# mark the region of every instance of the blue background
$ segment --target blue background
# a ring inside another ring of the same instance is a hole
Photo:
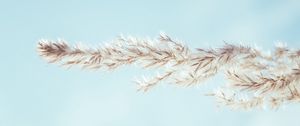
[[[217,47],[223,45],[223,40],[232,43],[243,43],[247,45],[256,45],[261,47],[265,50],[271,50],[278,41],[286,42],[289,47],[300,48],[300,2],[296,0],[251,0],[247,1],[239,0],[233,1],[197,0],[151,0],[147,1],[139,0],[126,1],[106,0],[81,0],[23,0],[0,0],[0,64],[0,126],[115,126],[119,125],[126,126],[188,126],[211,125],[234,126],[266,126],[297,125],[300,111],[299,104],[286,105],[278,110],[265,110],[233,111],[225,107],[217,108],[213,98],[202,95],[208,92],[207,88],[209,84],[221,85],[225,83],[224,79],[218,77],[203,84],[187,88],[166,84],[160,85],[147,93],[136,92],[136,85],[131,82],[132,78],[136,76],[153,74],[135,66],[123,67],[112,72],[100,71],[88,71],[77,68],[66,70],[56,65],[48,64],[37,55],[36,49],[37,41],[42,38],[51,39],[63,38],[73,44],[81,42],[91,46],[110,41],[121,33],[141,37],[157,37],[161,30],[172,36],[182,40],[191,48],[202,47]]]

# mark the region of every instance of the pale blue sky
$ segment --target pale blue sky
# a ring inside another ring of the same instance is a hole
[[[210,90],[204,90],[210,84],[220,85],[225,82],[220,78],[208,82],[204,85],[188,88],[184,88],[163,84],[145,94],[136,92],[135,86],[131,81],[134,76],[144,74],[149,76],[148,72],[135,67],[124,67],[113,72],[95,71],[97,72],[83,71],[77,68],[68,70],[62,69],[58,65],[48,64],[37,56],[36,49],[37,40],[43,38],[52,39],[63,38],[71,43],[81,42],[93,45],[111,40],[121,33],[142,37],[157,37],[158,32],[163,31],[172,36],[182,40],[192,48],[221,46],[224,41],[235,43],[242,42],[249,45],[257,45],[269,50],[273,47],[274,43],[280,41],[286,42],[289,47],[300,48],[300,2],[296,0],[251,0],[247,1],[239,0],[224,1],[204,0],[193,1],[185,0],[151,0],[147,1],[139,0],[126,1],[102,0],[72,0],[23,0],[0,0],[0,38],[1,46],[0,53],[1,59],[0,72],[1,76],[0,83],[0,126],[183,126],[217,125],[228,126],[270,126],[293,125],[297,122],[300,111],[299,104],[288,105],[278,111],[232,111],[227,108],[217,108],[214,99],[202,95]]]

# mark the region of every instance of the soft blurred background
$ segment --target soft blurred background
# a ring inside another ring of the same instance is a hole
[[[201,47],[205,48],[222,46],[224,41],[231,43],[243,43],[247,45],[256,45],[271,51],[277,41],[285,42],[289,47],[300,48],[300,2],[296,0],[218,0],[151,0],[147,1],[139,0],[60,0],[0,0],[0,54],[1,58],[0,73],[0,126],[143,126],[198,126],[202,125],[243,126],[268,126],[297,125],[300,111],[300,104],[287,105],[277,110],[255,110],[245,111],[237,110],[233,111],[226,107],[217,108],[213,98],[202,95],[210,91],[204,89],[211,84],[221,85],[225,83],[222,78],[216,78],[198,86],[185,88],[167,84],[162,84],[147,93],[136,92],[136,85],[131,82],[133,77],[143,75],[152,75],[146,71],[134,66],[123,67],[112,72],[98,71],[88,71],[75,68],[68,70],[62,68],[57,65],[48,64],[37,55],[36,50],[37,41],[42,38],[51,39],[63,38],[73,44],[80,42],[85,43],[91,46],[110,41],[120,34],[155,38],[162,31],[183,41],[192,48]]]

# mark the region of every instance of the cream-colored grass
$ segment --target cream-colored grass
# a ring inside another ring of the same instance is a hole
[[[198,48],[192,51],[188,47],[177,40],[172,39],[168,36],[161,33],[159,39],[143,39],[132,37],[125,37],[121,36],[114,40],[109,44],[95,48],[84,48],[80,46],[71,46],[62,40],[53,41],[51,40],[40,40],[37,47],[39,55],[51,63],[58,63],[68,67],[76,65],[88,69],[104,69],[111,70],[125,65],[134,64],[138,64],[145,68],[156,68],[165,71],[149,79],[134,80],[138,85],[138,90],[143,91],[147,91],[163,81],[174,84],[186,86],[195,85],[201,83],[207,79],[213,77],[219,72],[224,74],[228,82],[220,88],[208,95],[217,97],[218,103],[229,106],[232,108],[242,108],[246,109],[253,108],[261,108],[265,106],[272,108],[276,108],[285,103],[300,102],[299,88],[300,70],[300,50],[292,50],[281,44],[277,45],[273,53],[269,54],[264,53],[258,49],[242,45],[237,45],[225,43],[222,47],[211,49],[204,49]]]

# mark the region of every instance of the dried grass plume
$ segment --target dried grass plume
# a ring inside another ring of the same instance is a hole
[[[138,86],[138,91],[148,91],[156,85],[162,82],[166,82],[178,85],[189,86],[195,85],[203,82],[207,79],[213,77],[218,73],[223,73],[229,82],[217,89],[208,95],[214,96],[220,104],[239,109],[240,108],[244,109],[261,108],[266,107],[273,108],[277,108],[283,104],[292,103],[300,101],[299,83],[300,77],[300,50],[293,50],[288,48],[283,44],[278,44],[271,54],[264,53],[258,49],[242,45],[237,45],[225,43],[222,47],[206,49],[198,48],[191,50],[181,42],[161,33],[158,39],[144,39],[133,37],[128,37],[120,36],[114,40],[109,44],[104,45],[97,48],[84,48],[80,46],[70,46],[65,40],[40,40],[37,47],[39,55],[50,63],[57,63],[66,66],[78,66],[88,69],[115,69],[125,65],[134,64],[140,65],[144,68],[156,68],[165,71],[150,78],[135,80]]]

